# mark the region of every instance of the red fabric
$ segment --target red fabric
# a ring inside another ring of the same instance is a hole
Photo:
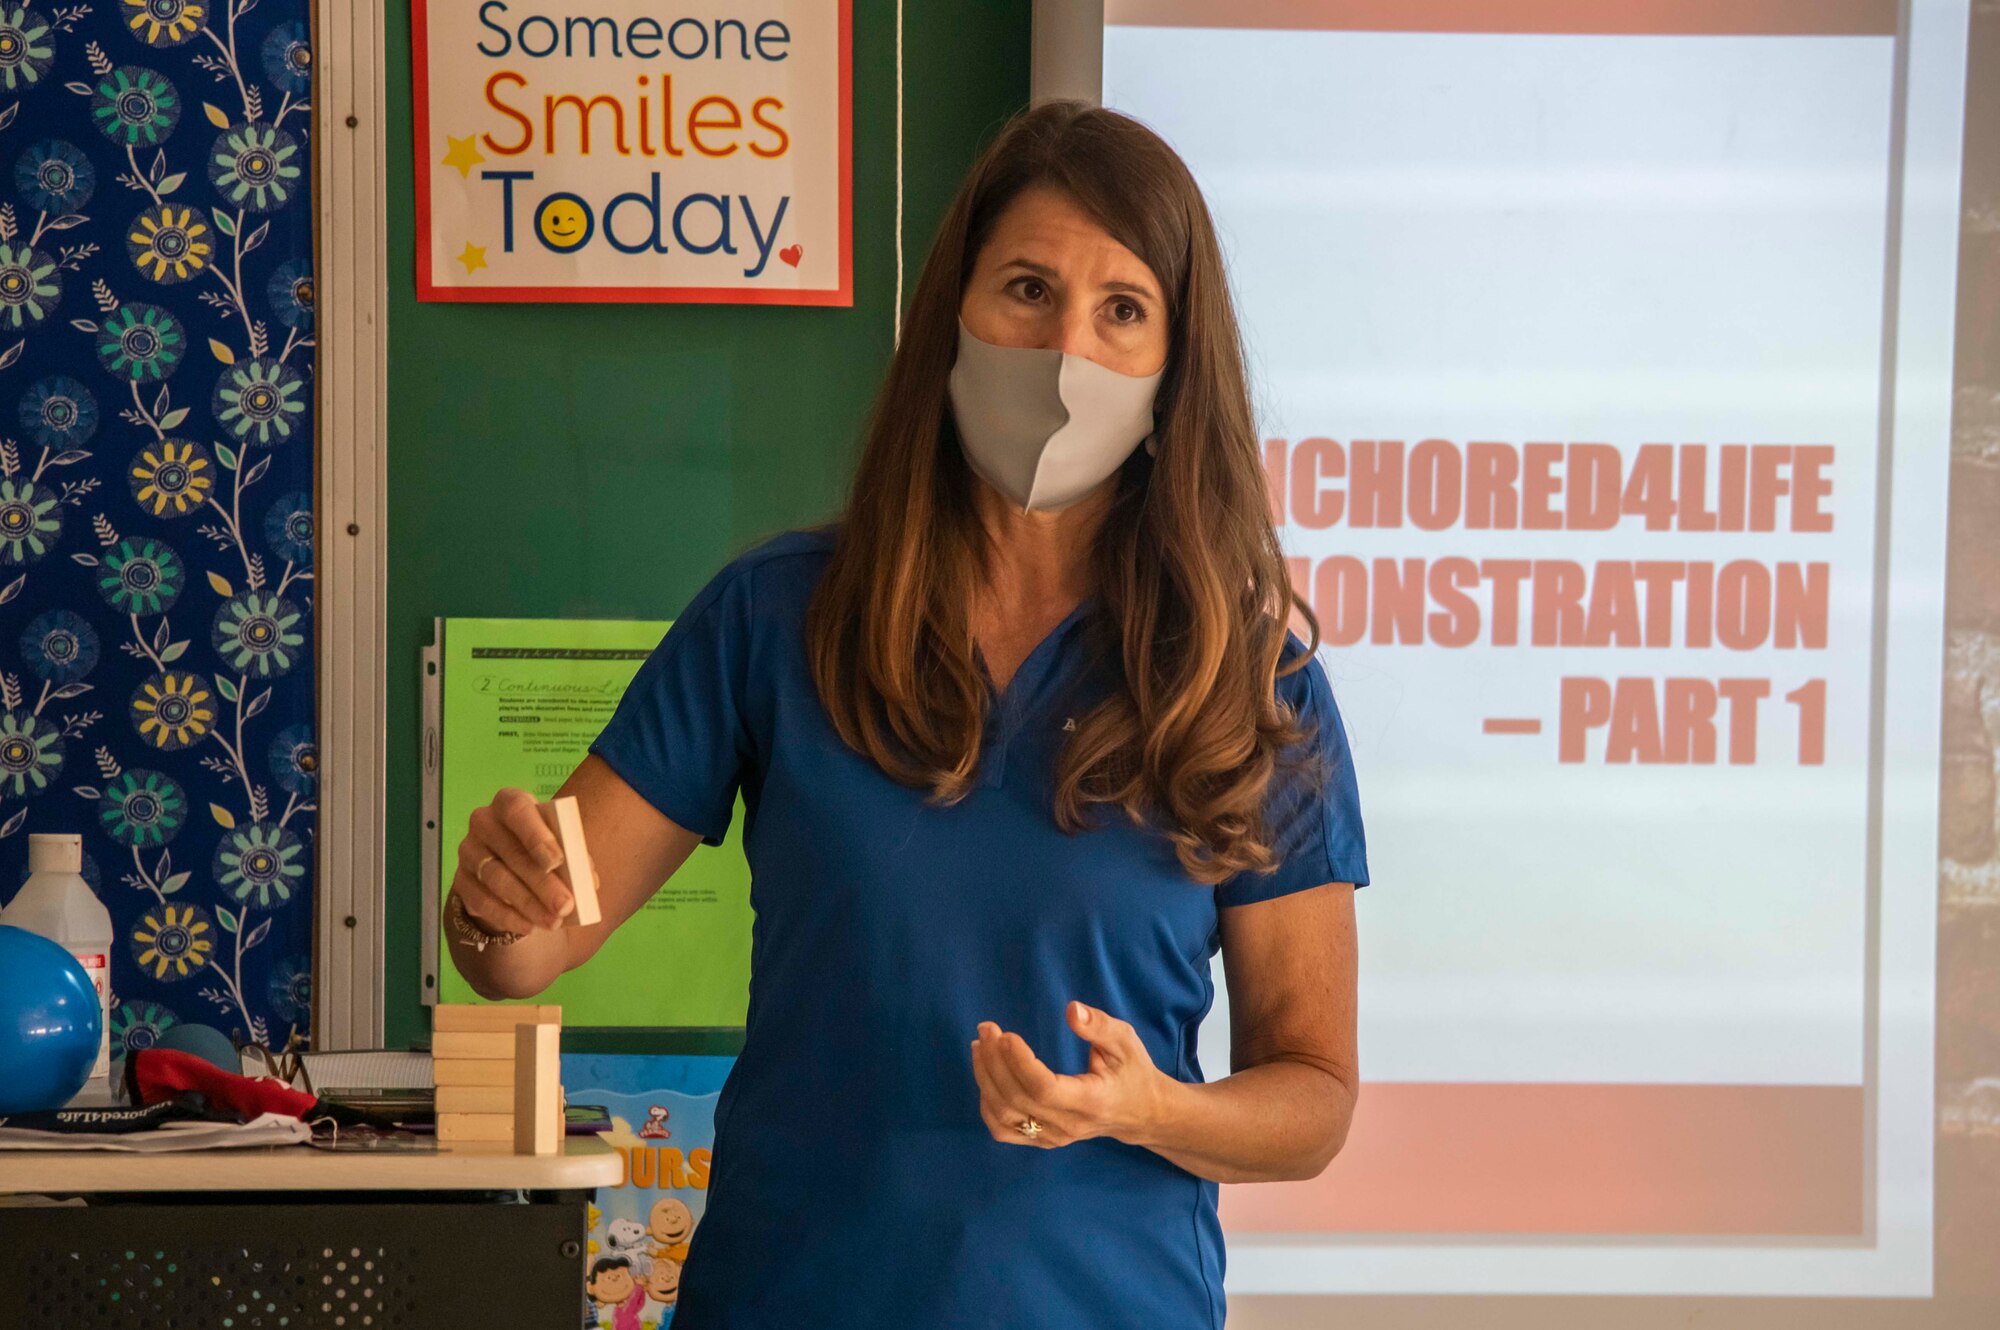
[[[129,1052],[129,1071],[139,1104],[150,1105],[192,1090],[204,1094],[211,1106],[236,1113],[243,1122],[269,1112],[301,1119],[318,1104],[314,1096],[291,1088],[270,1077],[251,1078],[227,1071],[198,1056],[173,1049],[149,1048]]]

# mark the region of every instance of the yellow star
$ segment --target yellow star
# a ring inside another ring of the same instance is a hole
[[[485,258],[485,247],[475,246],[468,242],[458,259],[465,267],[468,276],[479,269],[489,266]]]
[[[461,138],[448,135],[449,150],[439,163],[457,168],[463,178],[469,178],[469,171],[472,165],[488,160],[477,150],[476,135]]]

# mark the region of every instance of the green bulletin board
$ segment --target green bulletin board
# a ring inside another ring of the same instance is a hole
[[[671,621],[453,618],[444,621],[441,686],[439,883],[449,884],[470,814],[505,786],[524,788],[541,800],[550,798],[579,762]],[[536,1001],[562,1003],[566,1027],[740,1028],[746,1015],[751,932],[750,877],[741,842],[743,811],[740,798],[724,845],[700,846],[635,916],[613,932],[590,962],[562,977]],[[441,939],[438,996],[444,1002],[481,1002],[455,968]]]
[[[850,480],[858,435],[893,349],[896,320],[951,197],[983,141],[1029,98],[1030,0],[855,1],[853,8],[853,308],[437,303],[416,300],[411,20],[407,0],[388,0],[381,12],[385,49],[389,326],[385,532],[347,515],[323,514],[322,540],[384,542],[388,731],[383,1040],[399,1048],[428,1039],[421,929],[426,748],[420,657],[439,615],[657,620],[674,616],[730,558],[771,534],[832,516]],[[571,1022],[565,1052],[732,1055],[742,1034],[631,1028],[590,1033]]]

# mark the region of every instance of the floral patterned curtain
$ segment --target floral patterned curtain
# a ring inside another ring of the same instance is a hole
[[[112,1056],[159,1041],[211,1040],[195,1027],[280,1045],[308,1023],[316,788],[313,657],[313,288],[309,132],[312,64],[306,0],[97,0],[60,6],[0,0],[0,755],[0,901],[25,878],[28,832],[82,831],[86,875],[114,918]]]

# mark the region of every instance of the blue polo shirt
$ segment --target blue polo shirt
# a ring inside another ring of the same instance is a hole
[[[1075,836],[1058,829],[1051,810],[1054,764],[1066,727],[1111,686],[1118,663],[1090,650],[1088,600],[1034,648],[993,704],[977,790],[953,808],[932,807],[839,740],[810,677],[802,629],[808,598],[833,549],[830,534],[797,530],[769,540],[729,563],[696,595],[637,674],[592,750],[671,820],[719,844],[741,790],[754,917],[746,1038],[718,1098],[710,1191],[683,1270],[675,1330],[1220,1330],[1225,1311],[1216,1186],[1147,1149],[1101,1137],[1050,1150],[997,1143],[983,1124],[969,1046],[982,1019],[1019,1033],[1055,1072],[1085,1073],[1089,1047],[1066,1026],[1065,1005],[1074,997],[1131,1022],[1161,1070],[1198,1083],[1197,1027],[1213,1001],[1210,963],[1219,946],[1218,913],[1331,881],[1367,882],[1362,824],[1344,732],[1319,661],[1276,682],[1310,726],[1334,773],[1323,793],[1276,786],[1267,813],[1282,862],[1272,875],[1241,874],[1212,889],[1186,876],[1165,837],[1116,815]]]

